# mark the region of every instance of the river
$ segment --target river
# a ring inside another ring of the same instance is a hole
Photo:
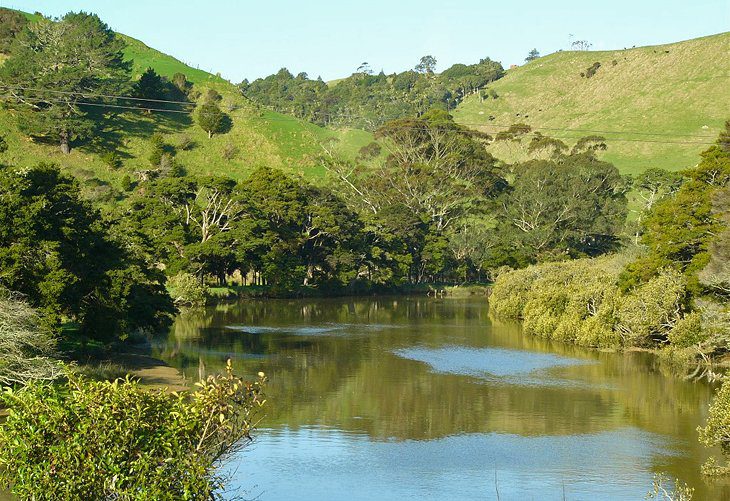
[[[730,499],[730,483],[705,481],[698,470],[708,454],[698,443],[696,428],[704,422],[713,389],[706,383],[685,381],[664,373],[654,356],[644,353],[602,353],[523,335],[518,324],[500,322],[490,317],[486,299],[382,297],[378,298],[244,301],[188,312],[178,317],[168,336],[154,343],[154,354],[179,369],[190,379],[221,369],[230,356],[238,373],[253,378],[260,369],[269,375],[267,411],[254,442],[226,463],[230,492],[248,499],[349,500],[457,499],[542,500],[644,499],[657,471],[695,487],[695,499]]]

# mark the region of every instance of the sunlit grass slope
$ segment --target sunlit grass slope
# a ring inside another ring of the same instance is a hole
[[[363,131],[335,131],[322,128],[295,118],[261,109],[243,97],[234,85],[219,76],[191,67],[172,57],[147,46],[139,40],[121,35],[127,44],[125,56],[131,62],[134,79],[149,67],[168,78],[177,73],[183,73],[203,94],[209,87],[217,90],[223,97],[221,106],[232,118],[233,127],[229,132],[209,138],[195,123],[191,114],[118,110],[106,119],[104,129],[99,131],[93,141],[77,144],[69,155],[62,155],[56,145],[34,142],[18,131],[13,111],[0,108],[0,131],[6,138],[9,148],[0,161],[22,167],[43,161],[56,163],[92,188],[101,180],[118,188],[125,174],[135,179],[135,173],[150,168],[148,158],[150,151],[149,137],[156,132],[163,134],[166,143],[176,148],[185,138],[194,145],[188,149],[177,148],[176,159],[190,174],[225,175],[240,179],[259,166],[271,166],[314,179],[321,178],[324,173],[317,156],[322,153],[321,143],[329,144],[346,158],[354,158],[359,148],[372,141],[372,135]],[[121,166],[113,169],[102,161],[102,154],[115,150],[121,159]],[[127,105],[128,101],[113,103]]]
[[[694,166],[698,160],[698,153],[707,148],[705,143],[713,141],[725,120],[730,119],[730,32],[667,45],[598,52],[557,52],[508,71],[505,77],[490,86],[498,95],[497,99],[490,98],[481,102],[478,96],[469,97],[455,112],[457,121],[490,132],[505,130],[502,126],[520,122],[541,128],[543,134],[561,138],[570,144],[579,136],[593,133],[588,131],[633,131],[625,134],[602,133],[608,139],[609,149],[602,157],[613,162],[625,173],[636,173],[651,167],[659,167],[676,170]],[[519,160],[524,154],[527,140],[522,145],[506,142],[498,143],[492,147],[494,154],[509,161]],[[602,65],[591,78],[581,77],[596,61]],[[587,132],[564,131],[560,129],[581,129]]]

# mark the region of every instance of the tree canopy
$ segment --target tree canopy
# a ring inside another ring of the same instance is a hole
[[[19,124],[22,130],[34,137],[57,142],[64,153],[69,153],[72,140],[85,138],[93,133],[95,122],[88,117],[91,104],[104,102],[100,95],[124,95],[128,88],[130,66],[123,57],[124,42],[116,36],[112,30],[95,15],[81,12],[67,14],[58,20],[42,19],[29,25],[15,40],[10,57],[0,69],[0,82],[12,97],[11,102],[19,111]]]

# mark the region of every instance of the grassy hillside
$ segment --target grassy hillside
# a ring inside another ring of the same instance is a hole
[[[98,189],[99,185],[106,183],[118,188],[123,177],[128,174],[134,179],[136,171],[150,168],[147,158],[151,149],[148,139],[155,132],[163,133],[166,143],[176,147],[185,138],[192,140],[193,147],[187,150],[177,149],[176,158],[189,173],[210,174],[221,174],[241,179],[256,167],[264,165],[280,168],[312,178],[323,176],[322,168],[314,159],[321,151],[320,142],[334,142],[334,149],[346,157],[354,157],[358,149],[372,140],[372,135],[362,131],[333,131],[284,115],[260,109],[242,96],[235,86],[220,77],[186,65],[180,61],[147,46],[139,40],[121,35],[127,44],[125,55],[132,64],[134,79],[150,66],[159,74],[169,77],[180,71],[203,93],[207,88],[214,88],[223,96],[222,107],[232,117],[233,127],[228,133],[209,138],[194,122],[192,116],[180,113],[129,111],[118,114],[105,122],[108,126],[91,142],[75,145],[70,155],[62,155],[56,145],[34,142],[18,131],[13,111],[0,108],[0,128],[10,147],[2,157],[2,162],[20,166],[30,165],[41,161],[54,162],[75,175],[91,190]],[[121,168],[111,168],[102,161],[101,155],[111,150],[117,152],[122,160]]]
[[[481,101],[478,96],[471,96],[456,109],[455,116],[457,121],[492,133],[504,130],[504,126],[519,122],[542,128],[540,132],[573,143],[577,137],[596,131],[634,131],[622,134],[602,133],[608,139],[609,149],[602,157],[613,162],[625,173],[639,172],[652,166],[676,170],[693,166],[698,162],[698,153],[707,148],[705,143],[713,141],[725,120],[730,117],[730,32],[667,45],[615,51],[589,52],[558,52],[508,71],[505,77],[489,86],[497,92],[498,98]],[[494,154],[509,161],[519,160],[524,154],[526,141],[521,145],[501,142],[492,147]],[[591,78],[580,77],[596,61],[602,65]],[[587,132],[564,131],[556,129],[581,129]]]

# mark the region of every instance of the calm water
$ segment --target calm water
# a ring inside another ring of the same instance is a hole
[[[484,299],[390,298],[243,302],[180,315],[168,337],[156,343],[156,353],[193,380],[203,373],[219,370],[230,356],[239,372],[252,376],[261,369],[269,375],[268,410],[256,440],[229,464],[230,486],[244,497],[264,500],[481,499],[547,499],[642,499],[650,488],[654,472],[663,471],[696,487],[696,499],[730,499],[730,483],[705,483],[698,471],[707,454],[697,442],[696,427],[704,422],[712,388],[702,383],[688,383],[663,374],[654,357],[639,353],[615,354],[594,352],[522,335],[518,325],[492,320]]]

